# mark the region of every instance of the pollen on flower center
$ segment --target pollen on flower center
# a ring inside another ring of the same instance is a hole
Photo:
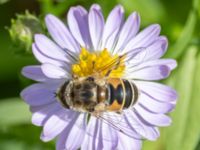
[[[98,52],[90,52],[84,48],[82,48],[79,56],[79,60],[77,63],[72,65],[72,73],[77,76],[80,77],[84,77],[92,75],[97,75],[100,77],[108,76],[110,77],[121,78],[125,70],[125,66],[124,61],[123,62],[125,56],[111,55],[106,48],[102,51]]]

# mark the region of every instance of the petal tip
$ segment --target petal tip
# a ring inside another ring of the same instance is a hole
[[[93,10],[99,10],[97,11],[101,10],[101,6],[97,4],[93,4],[90,9]]]
[[[40,137],[40,139],[44,142],[48,142],[52,139],[50,139],[42,133]]]

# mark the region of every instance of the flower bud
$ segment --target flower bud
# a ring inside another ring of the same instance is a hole
[[[33,41],[33,37],[35,33],[43,33],[44,31],[42,24],[38,18],[35,15],[31,14],[27,11],[26,10],[25,14],[18,14],[16,17],[16,19],[12,19],[11,22],[11,27],[7,30],[9,30],[9,33],[15,47],[16,50],[17,48],[17,52],[30,53],[31,53],[31,46]]]

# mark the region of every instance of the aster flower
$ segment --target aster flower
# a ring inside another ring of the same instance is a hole
[[[32,114],[32,123],[38,126],[43,126],[41,137],[42,141],[49,141],[57,137],[57,141],[56,150],[75,150],[79,148],[83,150],[88,150],[105,149],[110,150],[114,149],[141,150],[142,139],[155,140],[159,137],[159,132],[158,127],[169,126],[172,120],[165,114],[173,110],[176,103],[177,95],[175,91],[167,86],[153,81],[164,79],[169,76],[170,72],[176,67],[176,61],[171,59],[160,59],[166,51],[168,44],[166,37],[160,35],[160,26],[156,24],[151,25],[139,32],[140,20],[138,13],[134,12],[124,21],[124,11],[122,6],[116,6],[110,13],[105,22],[99,5],[93,4],[88,13],[82,6],[72,7],[69,11],[67,17],[68,27],[56,17],[50,14],[46,16],[45,20],[48,31],[52,39],[44,35],[40,34],[35,34],[35,42],[32,46],[33,54],[42,65],[28,66],[23,68],[22,74],[26,77],[39,82],[30,86],[22,91],[21,95],[25,102],[29,104]],[[100,69],[113,60],[119,59],[124,56],[115,69],[110,72],[109,78],[119,78],[127,80],[132,83],[138,88],[139,94],[136,104],[127,109],[123,109],[121,113],[108,111],[101,114],[104,119],[101,119],[92,115],[89,116],[87,112],[83,112],[68,108],[63,107],[56,95],[61,87],[68,81],[71,81],[74,75],[79,78],[88,76],[98,71],[100,77],[105,77],[108,69],[102,70]]]

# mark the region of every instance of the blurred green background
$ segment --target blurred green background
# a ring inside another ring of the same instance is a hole
[[[20,73],[21,68],[24,66],[38,63],[31,54],[29,48],[25,48],[17,42],[13,43],[6,28],[11,27],[11,18],[16,18],[16,14],[24,14],[26,10],[38,16],[43,22],[43,17],[48,13],[52,13],[64,19],[69,8],[74,5],[82,5],[88,9],[92,3],[98,3],[101,5],[105,15],[117,4],[123,4],[127,15],[136,10],[140,13],[142,22],[141,28],[153,23],[159,23],[162,27],[162,34],[167,36],[169,40],[169,49],[165,57],[172,57],[178,61],[178,67],[167,80],[161,81],[173,87],[178,91],[179,97],[176,110],[169,114],[173,117],[173,122],[171,126],[166,128],[161,128],[161,137],[155,142],[144,141],[143,150],[200,150],[200,52],[200,0],[0,0],[0,150],[51,150],[55,149],[55,141],[44,143],[39,140],[41,128],[31,125],[31,115],[28,107],[19,97],[20,91],[26,86],[32,82],[27,79],[23,78]]]

